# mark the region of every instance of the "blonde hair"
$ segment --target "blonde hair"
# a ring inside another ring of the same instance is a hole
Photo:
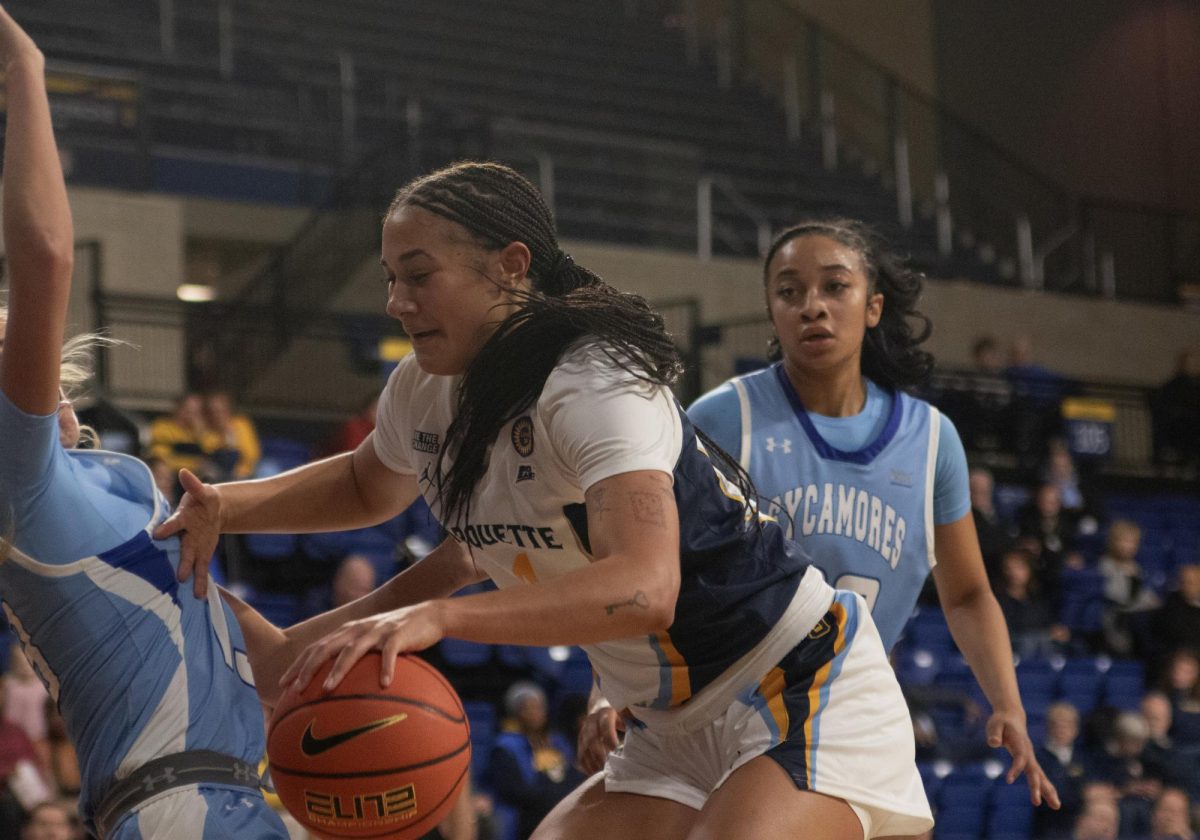
[[[110,338],[102,332],[90,332],[76,335],[66,340],[63,345],[60,356],[59,385],[65,400],[72,403],[85,393],[87,385],[94,375],[95,352],[100,348],[121,345],[127,343]],[[99,446],[99,435],[92,427],[80,425],[80,441],[93,448]],[[0,323],[7,324],[8,308],[0,302]]]

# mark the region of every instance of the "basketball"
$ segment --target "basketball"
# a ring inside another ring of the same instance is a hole
[[[438,671],[417,657],[399,656],[391,686],[381,689],[379,679],[381,655],[373,651],[357,663],[332,693],[320,689],[333,663],[326,663],[302,693],[288,691],[278,704],[268,730],[268,750],[272,779],[282,804],[308,829],[322,838],[418,838],[437,825],[450,809],[467,781],[471,753],[468,721],[457,693]]]

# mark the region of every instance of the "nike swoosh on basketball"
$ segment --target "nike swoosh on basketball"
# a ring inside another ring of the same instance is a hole
[[[402,713],[325,737],[318,737],[313,734],[313,720],[309,723],[303,734],[301,742],[301,750],[303,754],[312,757],[325,752],[358,736],[390,726],[407,718],[407,714]]]

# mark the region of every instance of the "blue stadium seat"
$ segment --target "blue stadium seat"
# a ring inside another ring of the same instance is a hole
[[[471,768],[473,782],[479,788],[487,785],[487,771],[491,747],[496,733],[497,725],[497,717],[495,708],[491,703],[483,701],[467,701],[463,704],[470,726],[470,737],[472,749]]]
[[[913,648],[899,654],[896,659],[896,672],[899,683],[907,685],[926,685],[932,683],[938,676],[940,669],[940,658],[935,652],[922,648]]]
[[[313,458],[310,448],[302,442],[293,439],[280,437],[264,437],[260,440],[261,450],[261,458],[255,473],[255,477],[266,477],[277,474],[309,462]]]
[[[452,666],[465,668],[482,666],[490,662],[493,652],[491,645],[451,638],[445,638],[439,644],[439,650],[447,663]]]
[[[941,610],[934,608],[924,608],[919,611],[909,623],[906,639],[913,648],[921,648],[939,655],[954,649],[954,644],[947,624]]]
[[[1043,713],[1054,698],[1057,687],[1059,676],[1048,661],[1040,659],[1020,661],[1016,670],[1020,694],[1027,713]]]
[[[499,645],[496,649],[497,656],[501,663],[511,668],[519,670],[531,670],[539,681],[551,683],[558,683],[565,663],[554,659],[551,655],[549,648],[538,646],[508,645]]]
[[[1141,662],[1128,660],[1114,661],[1104,677],[1103,704],[1123,710],[1138,710],[1144,691],[1144,667]]]
[[[993,789],[991,808],[987,821],[987,832],[989,837],[994,837],[999,834],[1012,834],[1028,837],[1032,828],[1034,809],[1029,800],[1029,791],[1022,778],[1010,785],[998,780]]]
[[[269,621],[279,627],[288,627],[297,622],[301,616],[300,599],[296,596],[284,593],[257,592],[251,589],[246,595],[245,600]]]
[[[1099,694],[1102,681],[1102,675],[1094,658],[1085,657],[1066,661],[1061,674],[1059,697],[1073,704],[1082,716],[1095,709],[1099,701]]]
[[[560,695],[579,693],[580,694],[589,694],[591,690],[593,681],[593,673],[590,663],[585,659],[569,659],[564,665],[558,684]]]
[[[934,830],[934,840],[959,840],[959,838],[970,838],[976,840],[981,836],[984,823],[984,812],[982,807],[958,806],[944,806],[937,811]]]
[[[249,554],[256,559],[267,561],[291,558],[296,552],[300,542],[296,534],[245,534],[243,538],[243,544]]]
[[[939,816],[946,809],[974,811],[981,822],[983,818],[983,813],[988,803],[993,782],[979,765],[967,765],[956,769],[944,779],[938,794]]]

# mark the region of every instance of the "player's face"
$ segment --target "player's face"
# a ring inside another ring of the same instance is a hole
[[[845,366],[857,370],[860,365],[862,344],[867,329],[878,324],[882,312],[883,296],[872,292],[862,259],[855,250],[825,236],[805,235],[790,240],[777,251],[768,267],[766,289],[768,308],[787,367],[798,372],[826,372]]]
[[[416,359],[424,371],[442,376],[463,373],[498,324],[510,310],[511,301],[507,287],[500,283],[502,272],[499,257],[479,246],[462,226],[417,207],[405,206],[393,213],[384,223],[381,260],[388,284],[387,314],[399,320],[411,339]]]

